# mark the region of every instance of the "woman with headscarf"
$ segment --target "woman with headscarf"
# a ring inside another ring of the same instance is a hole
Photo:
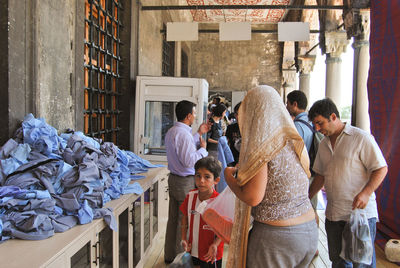
[[[237,197],[234,224],[232,232],[227,263],[227,267],[286,267],[308,267],[317,249],[318,241],[318,230],[315,219],[315,214],[308,198],[309,176],[309,161],[306,148],[293,123],[281,99],[276,90],[268,86],[260,86],[248,92],[240,107],[238,119],[242,139],[238,169],[234,167],[225,168],[225,177],[228,184]],[[252,229],[249,236],[250,212],[254,219]]]

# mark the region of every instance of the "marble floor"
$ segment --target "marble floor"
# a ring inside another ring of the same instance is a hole
[[[319,229],[319,242],[318,247],[319,255],[315,257],[309,267],[312,268],[320,268],[331,267],[331,263],[329,259],[327,245],[327,240],[326,233],[324,228],[325,214],[325,210],[317,210],[318,214],[320,218]],[[163,252],[164,242],[164,238],[166,222],[160,222],[159,231],[164,233],[160,234],[161,239],[156,243],[151,252],[144,265],[144,268],[160,268],[169,267],[164,262],[164,256]],[[385,258],[384,252],[378,247],[376,247],[377,264],[377,268],[395,268],[400,267],[395,264],[388,261]],[[227,256],[228,245],[225,245],[224,256]],[[223,261],[223,267],[226,267],[225,263]]]

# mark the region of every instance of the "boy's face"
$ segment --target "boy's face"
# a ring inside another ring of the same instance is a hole
[[[214,177],[213,173],[208,170],[205,168],[199,168],[195,173],[195,182],[197,187],[200,192],[206,192],[213,188],[214,184],[215,186],[219,181],[219,177],[215,178]]]

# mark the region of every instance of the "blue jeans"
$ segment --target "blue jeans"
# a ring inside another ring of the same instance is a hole
[[[346,223],[345,221],[329,221],[327,218],[325,221],[325,229],[327,234],[328,242],[329,258],[332,263],[332,268],[352,268],[350,267],[359,268],[365,268],[369,267],[374,268],[376,267],[376,263],[375,248],[373,247],[374,251],[373,252],[372,263],[369,265],[358,263],[354,263],[346,261],[339,256],[342,249],[342,234],[344,227]],[[370,231],[371,239],[374,243],[376,234],[376,217],[368,219]]]

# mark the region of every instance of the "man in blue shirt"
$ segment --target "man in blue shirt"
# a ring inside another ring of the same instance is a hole
[[[192,134],[192,130],[191,125],[195,122],[196,114],[195,104],[189,101],[184,100],[179,102],[175,109],[177,120],[173,127],[169,129],[165,137],[165,143],[167,156],[168,166],[170,173],[168,181],[169,193],[169,209],[164,251],[164,259],[165,263],[171,263],[177,254],[183,251],[180,244],[181,240],[180,224],[182,215],[179,209],[180,205],[184,200],[189,191],[195,188],[194,176],[195,172],[194,167],[196,161],[208,155],[206,148],[206,141],[201,138],[201,135],[207,133],[211,127],[207,124],[203,123],[195,134]]]
[[[301,137],[302,137],[305,144],[308,152],[310,151],[311,146],[313,138],[313,132],[310,126],[312,127],[312,123],[308,119],[308,115],[306,111],[307,105],[307,97],[302,91],[296,90],[291,92],[287,96],[287,104],[286,106],[291,116],[294,116],[294,123],[297,130]]]

